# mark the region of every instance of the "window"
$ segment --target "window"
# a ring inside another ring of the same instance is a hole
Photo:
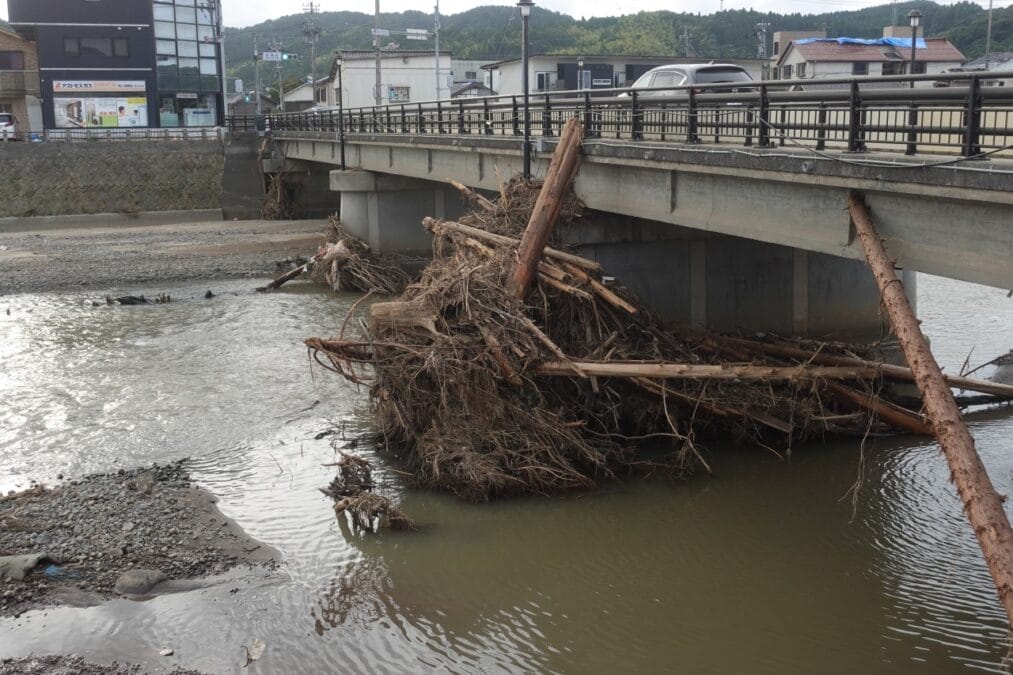
[[[155,38],[174,39],[176,36],[174,23],[161,21],[155,21],[154,26]]]
[[[792,79],[793,66],[791,65],[786,65],[782,67],[782,79]]]
[[[672,87],[681,85],[685,80],[685,74],[679,71],[661,71],[656,73],[650,87]]]
[[[780,42],[777,41],[773,42],[773,53],[775,56],[779,54],[779,43]]]
[[[852,74],[858,76],[863,76],[868,74],[868,62],[854,62],[852,66]]]
[[[0,51],[0,70],[25,70],[23,52],[17,51]]]
[[[176,35],[178,39],[196,41],[197,39],[197,26],[190,24],[176,24]]]
[[[182,57],[198,57],[198,42],[180,41],[177,43],[178,55]]]
[[[903,75],[906,71],[906,63],[895,61],[887,62],[882,64],[882,76]]]
[[[556,73],[550,72],[536,72],[536,91],[548,91],[552,90],[556,81]]]
[[[153,12],[160,88],[191,93],[203,91],[216,91],[220,88],[218,38],[216,31],[216,15],[213,2],[206,0],[153,0]]]
[[[468,80],[477,80],[477,71],[466,71],[465,74],[465,79]]]
[[[64,54],[68,57],[90,56],[111,57],[129,57],[128,39],[124,38],[83,38],[64,38]]]
[[[796,64],[796,75],[798,78],[802,78],[806,77],[806,65],[808,65],[804,63]]]
[[[912,74],[926,74],[926,62],[922,62],[916,61],[913,65]]]

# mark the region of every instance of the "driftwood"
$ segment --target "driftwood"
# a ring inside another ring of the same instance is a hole
[[[436,325],[438,317],[432,310],[419,307],[416,303],[397,301],[376,303],[370,306],[370,317],[373,325],[380,334],[387,331],[395,331],[416,328],[422,328],[427,331],[434,334],[438,333]]]
[[[537,273],[537,269],[558,217],[563,197],[575,177],[579,165],[583,128],[578,117],[572,117],[566,122],[555,151],[517,252],[517,262],[512,279],[515,296],[523,298]]]
[[[575,368],[586,374],[595,376],[664,379],[727,380],[762,381],[832,379],[868,380],[877,378],[876,368],[860,367],[806,366],[775,366],[743,364],[697,365],[699,364],[570,360],[544,363],[535,368],[534,373],[545,375],[572,375]]]
[[[454,232],[466,235],[495,245],[513,247],[517,247],[521,244],[519,239],[488,232],[468,225],[452,221],[444,221],[425,216],[423,220],[423,225],[427,231],[434,233]],[[595,272],[600,272],[602,268],[600,264],[594,261],[547,246],[544,250],[545,256],[569,263],[574,266]]]
[[[924,401],[924,407],[949,466],[966,514],[980,545],[997,590],[1000,601],[1006,611],[1009,625],[1013,627],[1013,532],[1003,506],[1004,499],[997,493],[975,448],[974,440],[962,418],[951,391],[933,355],[910,305],[865,204],[855,192],[848,199],[849,210],[882,296],[882,300]]]
[[[872,412],[895,427],[901,428],[920,435],[932,435],[932,430],[922,415],[913,412],[888,401],[882,400],[836,382],[826,382],[825,387],[834,393],[846,399],[861,408]]]
[[[874,362],[851,357],[844,357],[805,350],[794,346],[735,338],[721,337],[720,341],[730,343],[758,354],[767,354],[828,365],[866,367],[876,367],[884,378],[908,382],[915,382],[915,373],[909,368],[893,364]],[[961,376],[944,375],[944,379],[949,386],[954,388],[988,394],[1000,398],[1013,399],[1013,385],[1009,385]]]

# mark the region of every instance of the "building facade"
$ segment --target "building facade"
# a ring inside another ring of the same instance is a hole
[[[8,0],[10,23],[19,34],[37,43],[43,123],[46,129],[89,128],[212,126],[222,123],[223,115],[220,2],[211,0]]]
[[[380,79],[381,104],[403,104],[437,100],[436,71],[436,59],[434,51],[410,50],[383,50],[381,54]],[[375,106],[376,63],[375,52],[371,50],[343,50],[334,63],[328,78],[326,107],[337,107],[339,81],[342,90],[341,100],[344,108]],[[440,98],[449,98],[452,91],[451,52],[440,50],[440,66],[443,75],[440,90]]]
[[[912,69],[910,28],[889,26],[885,28],[883,38],[853,42],[850,38],[810,38],[793,40],[781,51],[774,73],[776,79],[791,80],[805,80],[862,76],[884,76],[909,74]],[[915,42],[914,74],[939,74],[960,66],[965,60],[963,54],[945,38],[920,38]],[[932,86],[932,82],[921,82],[918,86]]]
[[[42,111],[40,95],[40,87],[36,45],[18,34],[4,29],[0,29],[0,113],[11,113],[18,122],[18,132],[42,131]]]

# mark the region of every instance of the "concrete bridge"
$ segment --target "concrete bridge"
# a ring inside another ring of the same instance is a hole
[[[1003,158],[1013,140],[1013,103],[1006,92],[987,98],[978,83],[938,91],[865,92],[856,105],[854,80],[845,99],[766,90],[734,96],[722,92],[636,101],[615,97],[595,100],[569,92],[538,101],[539,122],[533,142],[532,175],[544,174],[563,120],[575,114],[583,116],[589,136],[575,190],[593,214],[569,242],[601,262],[643,298],[673,318],[722,330],[742,329],[815,334],[878,330],[881,322],[876,291],[845,209],[849,191],[861,190],[899,267],[1005,288],[1013,288],[1013,160]],[[339,113],[280,117],[270,120],[277,158],[264,164],[267,171],[285,170],[304,184],[304,196],[333,210],[335,201],[327,190],[339,192],[342,221],[376,249],[429,249],[428,237],[418,225],[424,215],[453,218],[464,210],[447,177],[478,189],[496,191],[501,181],[521,171],[524,141],[516,135],[516,103],[459,102],[363,109]],[[942,113],[960,114],[961,124],[940,124]]]

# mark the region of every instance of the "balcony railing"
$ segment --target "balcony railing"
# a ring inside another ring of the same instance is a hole
[[[1013,77],[1013,73],[958,74],[721,83],[658,89],[602,89],[531,94],[529,112],[531,136],[556,137],[569,117],[581,116],[588,139],[703,144],[710,143],[760,147],[795,145],[818,152],[832,150],[954,154],[970,158],[1013,151],[1013,87],[982,86],[984,82]],[[524,125],[523,96],[514,95],[267,116],[271,133],[307,132],[332,134],[343,143],[346,137],[424,135],[521,136]]]
[[[0,70],[0,97],[19,97],[27,95],[40,96],[40,80],[38,71],[13,70]]]

